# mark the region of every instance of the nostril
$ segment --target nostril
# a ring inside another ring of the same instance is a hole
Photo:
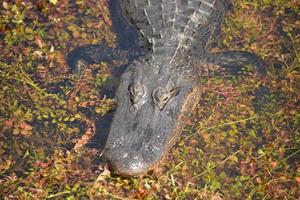
[[[128,157],[128,153],[124,153],[123,156],[123,158],[127,158]]]
[[[135,111],[135,107],[133,105],[129,107],[131,108],[129,109],[131,113],[132,112]]]

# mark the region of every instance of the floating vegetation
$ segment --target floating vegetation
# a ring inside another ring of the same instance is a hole
[[[67,0],[13,1],[4,0],[0,4],[0,180],[0,199],[174,199],[297,199],[300,195],[300,115],[299,111],[300,77],[300,64],[299,5],[298,1],[279,0],[275,1],[263,0],[232,1],[221,36],[217,42],[215,50],[244,49],[257,53],[265,59],[268,65],[266,76],[249,72],[235,77],[220,76],[206,77],[201,80],[203,87],[200,101],[196,109],[192,112],[179,142],[168,157],[168,162],[142,178],[123,178],[111,173],[107,165],[101,161],[101,148],[93,148],[88,146],[97,131],[97,120],[114,109],[114,100],[102,94],[103,87],[110,87],[117,82],[110,71],[111,65],[103,62],[88,66],[80,77],[72,74],[67,61],[68,53],[80,46],[103,43],[114,47],[117,39],[111,29],[112,24],[109,13],[107,1],[80,0],[72,1]]]

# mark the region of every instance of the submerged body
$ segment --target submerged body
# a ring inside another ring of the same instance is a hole
[[[150,50],[148,54],[137,59],[130,65],[122,76],[116,95],[117,109],[111,127],[105,148],[105,157],[117,173],[126,176],[136,176],[144,174],[161,162],[181,132],[185,117],[197,102],[200,92],[197,80],[200,68],[205,66],[209,57],[209,46],[216,32],[219,28],[224,15],[224,6],[221,1],[213,0],[122,0],[120,3],[124,14],[129,22],[139,30],[141,41]]]
[[[104,151],[104,155],[113,170],[117,173],[124,176],[137,176],[145,174],[159,164],[165,157],[182,131],[184,121],[188,114],[198,102],[200,95],[200,87],[198,81],[203,71],[209,71],[210,67],[223,67],[230,71],[238,71],[245,65],[253,65],[262,73],[264,63],[259,57],[251,53],[238,51],[234,52],[210,53],[210,46],[219,31],[225,12],[225,0],[120,0],[120,7],[116,0],[111,0],[110,4],[111,12],[116,14],[113,19],[119,40],[119,47],[112,49],[101,46],[96,48],[89,47],[82,51],[75,52],[70,56],[78,59],[81,55],[85,60],[106,61],[117,58],[125,48],[129,51],[129,65],[121,78],[116,94],[117,109],[114,115]],[[137,29],[140,41],[131,43],[127,38],[132,38],[133,31],[129,27]],[[139,51],[130,50],[130,45],[134,49]],[[76,68],[81,68],[78,63]]]

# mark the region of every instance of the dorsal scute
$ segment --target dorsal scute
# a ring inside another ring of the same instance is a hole
[[[196,43],[202,47],[200,48],[206,48],[208,41],[206,41],[207,34],[209,37],[213,34],[212,32],[217,28],[214,26],[220,26],[214,18],[218,18],[222,11],[220,0],[120,0],[122,1],[121,5],[124,12],[132,23],[138,27],[144,38],[150,45],[153,55],[153,59],[156,59],[156,55],[164,54],[165,59],[172,63],[178,54],[183,54],[186,52]],[[202,34],[204,37],[202,40],[198,33]]]

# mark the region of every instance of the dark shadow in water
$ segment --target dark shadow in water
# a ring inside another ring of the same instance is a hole
[[[80,74],[80,67],[78,67],[78,63],[83,60],[88,64],[98,63],[105,60],[108,64],[116,60],[121,61],[125,59],[130,63],[139,57],[148,53],[148,46],[142,47],[136,28],[128,24],[122,13],[118,0],[109,0],[109,6],[113,23],[113,29],[116,33],[118,40],[118,44],[115,48],[111,48],[104,44],[83,46],[76,49],[69,54],[68,61],[72,70]],[[225,68],[232,75],[238,75],[241,71],[242,67],[246,65],[252,65],[256,66],[255,71],[265,75],[265,62],[258,56],[254,54],[242,51],[235,51],[233,52],[223,52],[214,54],[211,60],[212,63],[218,64]],[[96,123],[96,133],[88,146],[103,150],[108,134],[113,116],[113,112],[98,119]],[[116,89],[118,85],[118,80],[111,87],[105,88],[101,88],[101,97],[106,96],[112,99],[115,95]],[[128,65],[123,65],[111,68],[111,72],[113,76],[119,78]]]
[[[265,86],[262,86],[257,89],[256,88],[255,95],[255,99],[254,99],[252,104],[255,110],[255,112],[258,112],[263,111],[266,106],[266,105],[270,103],[270,99],[268,97],[271,93],[269,88]]]
[[[274,110],[282,100],[282,97],[280,93],[275,91],[271,91],[270,88],[269,88],[265,86],[261,86],[254,91],[255,97],[255,99],[253,99],[253,103],[252,104],[255,110],[255,112],[259,113],[260,112],[271,112],[271,114]]]
[[[262,75],[266,75],[266,71],[267,65],[263,59],[259,56],[253,53],[245,51],[240,51],[234,50],[236,51],[227,51],[215,53],[213,53],[210,62],[220,66],[224,68],[230,75],[236,76],[242,73],[244,69],[243,68],[252,66],[254,68],[252,69],[248,69],[253,72],[257,72]]]
[[[107,139],[110,128],[110,127],[114,112],[111,112],[102,117],[99,118],[96,123],[96,133],[91,140],[91,141],[87,146],[87,147],[92,148],[101,149],[102,151],[104,147]]]
[[[126,20],[123,16],[118,0],[109,0],[109,8],[111,13],[111,17],[113,24],[112,30],[116,33],[118,40],[116,48],[111,48],[105,44],[93,45],[89,45],[77,48],[71,52],[68,56],[68,63],[72,71],[80,74],[80,69],[79,62],[83,61],[88,64],[100,63],[102,61],[107,62],[109,67],[113,61],[122,61],[127,60],[128,64],[112,67],[111,66],[110,70],[112,74],[116,79],[116,81],[108,87],[102,88],[100,90],[101,97],[105,96],[109,98],[114,98],[115,94],[118,84],[118,79],[132,61],[145,54],[146,54],[146,49],[141,47],[138,33],[136,28],[128,24]],[[96,148],[102,151],[106,142],[112,120],[114,112],[114,110],[104,116],[100,117],[96,120],[96,133],[87,146],[91,148]],[[89,115],[89,110],[83,111]]]
[[[105,43],[97,45],[90,45],[84,46],[77,48],[71,52],[68,56],[68,62],[70,67],[72,71],[76,71],[77,65],[79,60],[84,60],[88,64],[100,63],[102,61],[109,63],[117,60],[121,61],[125,59],[128,60],[128,63],[147,53],[146,48],[142,47],[140,42],[138,33],[136,28],[128,24],[126,20],[122,15],[122,12],[118,0],[109,0],[109,8],[113,25],[112,29],[116,33],[117,39],[117,46],[114,48],[109,47]],[[125,68],[120,67],[122,68],[121,72],[124,72]],[[120,73],[120,68],[119,70],[115,73]]]

